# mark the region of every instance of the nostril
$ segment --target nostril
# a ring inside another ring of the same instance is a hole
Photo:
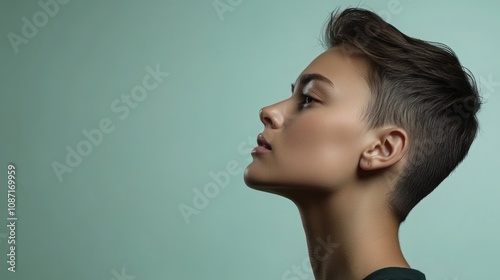
[[[281,113],[277,107],[274,106],[276,105],[272,105],[262,108],[259,112],[260,116],[259,116],[261,121],[264,125],[266,127],[270,127],[275,128],[279,125],[281,124]]]
[[[272,126],[273,122],[271,118],[269,116],[265,115],[264,114],[261,118],[260,117],[261,121],[264,125],[265,126]]]

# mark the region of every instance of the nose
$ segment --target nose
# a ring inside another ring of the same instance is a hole
[[[278,107],[280,106],[277,106],[279,103],[262,108],[259,112],[259,116],[261,121],[264,125],[265,127],[270,126],[270,127],[275,129],[280,127],[283,123],[283,115],[279,108]]]

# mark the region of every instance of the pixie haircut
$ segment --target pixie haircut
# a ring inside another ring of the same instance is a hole
[[[480,110],[481,102],[475,79],[468,69],[462,66],[454,52],[444,44],[426,41],[407,36],[373,12],[358,8],[348,8],[341,12],[337,9],[332,12],[326,27],[322,43],[325,48],[339,47],[346,56],[358,56],[367,60],[369,67],[365,77],[371,90],[371,96],[361,117],[369,129],[390,125],[394,125],[405,130],[408,135],[407,143],[409,147],[404,168],[398,175],[385,171],[384,176],[391,179],[392,188],[387,197],[388,206],[400,223],[404,222],[407,216],[414,206],[435,189],[463,160],[476,136],[479,127],[476,113]]]

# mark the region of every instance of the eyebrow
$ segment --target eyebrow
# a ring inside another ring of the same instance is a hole
[[[298,80],[298,87],[304,86],[311,81],[316,80],[322,81],[327,83],[333,87],[335,85],[329,79],[322,75],[317,73],[307,73],[301,75]],[[293,83],[291,85],[292,96],[294,91],[296,85],[297,84]]]

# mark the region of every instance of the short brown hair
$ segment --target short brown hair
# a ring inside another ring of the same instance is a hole
[[[360,55],[368,60],[370,67],[367,78],[372,94],[363,116],[369,128],[375,128],[387,125],[395,125],[404,129],[408,134],[409,148],[407,158],[407,164],[402,172],[398,175],[388,199],[389,206],[401,223],[405,220],[411,209],[438,186],[459,164],[466,156],[479,128],[476,113],[480,110],[481,102],[475,79],[468,69],[462,66],[454,52],[444,44],[425,41],[407,36],[373,12],[358,8],[348,8],[341,12],[337,9],[332,12],[324,34],[323,44],[326,48],[339,47],[348,55]]]

